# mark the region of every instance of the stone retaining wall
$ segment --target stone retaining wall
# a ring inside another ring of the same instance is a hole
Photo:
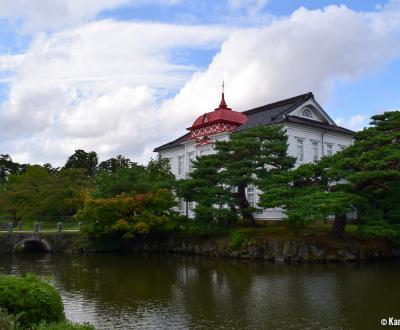
[[[391,259],[400,257],[400,248],[393,247],[384,241],[354,242],[349,241],[337,242],[332,246],[331,242],[326,243],[318,241],[308,240],[291,240],[269,239],[261,243],[259,242],[243,246],[232,247],[228,240],[216,240],[210,239],[193,242],[180,239],[169,239],[161,242],[157,241],[150,242],[142,241],[133,242],[123,250],[151,252],[166,252],[190,254],[203,255],[213,257],[253,259],[266,260],[278,262],[334,262]]]
[[[269,239],[233,246],[229,238],[216,239],[171,237],[167,239],[151,240],[145,239],[120,242],[116,245],[109,245],[95,244],[83,238],[79,232],[64,232],[60,233],[18,234],[7,235],[7,234],[0,235],[0,254],[15,252],[16,246],[26,239],[43,240],[51,247],[51,252],[97,253],[102,252],[149,252],[193,254],[219,258],[237,258],[265,260],[279,262],[343,262],[400,258],[400,248],[392,246],[387,242],[382,240],[367,240],[363,241],[347,240],[342,241],[330,239],[319,240],[311,238],[299,239]]]

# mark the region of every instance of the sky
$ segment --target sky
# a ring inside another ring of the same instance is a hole
[[[235,110],[241,111],[311,91],[316,99],[339,125],[358,131],[367,125],[371,115],[400,108],[400,0],[195,0],[0,0],[0,154],[10,154],[15,161],[62,166],[75,149],[96,150],[101,161],[120,154],[142,164],[154,156],[154,148],[182,135],[199,115],[213,110],[219,104],[222,80],[225,80],[225,94],[228,105]]]

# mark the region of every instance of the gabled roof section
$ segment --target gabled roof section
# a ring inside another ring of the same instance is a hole
[[[245,123],[237,127],[235,131],[241,131],[263,125],[268,125],[282,123],[293,123],[344,134],[354,135],[354,132],[345,128],[336,125],[314,99],[314,95],[310,91],[310,93],[303,94],[290,98],[241,112],[249,118]],[[307,101],[313,101],[324,116],[330,119],[326,122],[322,122],[297,116],[290,115],[291,112],[305,103],[310,103]],[[188,141],[190,132],[173,141],[168,143],[154,149],[155,152],[179,146],[183,142]]]
[[[189,132],[178,138],[177,139],[160,146],[155,148],[155,149],[152,151],[157,152],[175,147],[180,146],[182,142],[186,141],[189,137],[190,136],[190,132]]]
[[[276,102],[252,109],[242,112],[249,117],[247,122],[237,128],[236,131],[240,131],[248,129],[257,127],[261,125],[268,125],[282,120],[283,116],[287,114],[301,105],[310,99],[313,99],[314,97],[312,93],[306,93],[287,99]]]
[[[287,115],[286,117],[281,120],[281,122],[290,123],[301,124],[306,126],[310,126],[321,129],[333,132],[341,133],[350,135],[354,135],[356,133],[353,131],[336,125],[332,125],[330,124],[325,122],[321,122],[309,119],[296,116]]]

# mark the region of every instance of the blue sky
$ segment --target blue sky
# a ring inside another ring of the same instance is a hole
[[[196,1],[183,1],[173,6],[167,6],[161,7],[156,3],[152,3],[140,6],[128,4],[115,9],[103,11],[98,17],[112,17],[117,19],[130,20],[134,19],[141,20],[148,20],[169,22],[176,21],[185,22],[185,17],[188,19],[193,15],[197,21],[202,23],[219,22],[222,17],[229,15],[238,16],[246,14],[246,8],[242,7],[234,12],[221,0],[200,0]],[[349,0],[345,1],[331,0],[273,0],[268,2],[259,12],[259,14],[274,15],[278,16],[289,15],[301,6],[310,9],[317,9],[332,5],[345,5],[350,8],[359,11],[374,11],[380,6],[384,5],[386,1],[378,0]]]
[[[76,148],[95,149],[104,158],[120,153],[144,161],[152,156],[153,147],[181,134],[199,114],[211,110],[218,101],[221,80],[225,78],[228,102],[235,108],[241,110],[311,90],[331,116],[341,125],[354,129],[364,127],[372,114],[400,107],[400,1],[367,0],[363,1],[309,0],[221,0],[217,1],[161,0],[87,0],[78,4],[73,0],[40,0],[33,5],[20,0],[0,0],[0,153],[9,153],[21,161],[61,163]]]

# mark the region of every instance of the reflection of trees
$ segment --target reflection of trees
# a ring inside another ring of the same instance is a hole
[[[380,323],[381,319],[391,316],[399,318],[399,308],[400,286],[398,283],[400,272],[400,263],[390,261],[368,264],[356,264],[346,265],[345,269],[341,269],[341,275],[338,279],[338,284],[341,288],[343,299],[341,309],[347,320],[348,328],[355,329],[370,329],[381,328]]]
[[[395,315],[400,289],[397,285],[399,269],[399,264],[358,265],[354,264],[314,265],[282,265],[259,262],[243,262],[174,255],[152,254],[132,254],[128,255],[102,254],[81,256],[73,255],[35,255],[22,254],[11,256],[0,256],[0,273],[19,273],[30,272],[45,275],[53,275],[54,281],[61,291],[93,304],[96,310],[92,316],[100,320],[103,314],[155,324],[167,325],[177,322],[191,328],[216,328],[221,327],[233,329],[254,328],[286,328],[289,324],[296,328],[369,328],[384,316]]]
[[[55,270],[60,270],[57,275],[57,279],[66,291],[70,291],[83,292],[89,298],[94,298],[100,301],[110,303],[117,305],[133,304],[137,301],[162,299],[169,300],[171,293],[171,284],[176,283],[176,276],[175,263],[173,259],[163,257],[162,255],[139,255],[97,254],[99,255],[73,256],[69,256],[70,260],[58,258],[55,264]]]
[[[243,328],[246,318],[246,311],[242,303],[242,297],[247,296],[251,287],[253,276],[249,270],[249,265],[244,263],[201,258],[188,258],[184,266],[187,275],[183,278],[181,290],[176,298],[177,302],[182,305],[189,320],[190,328],[202,324],[206,327],[212,328],[214,324],[218,324],[225,325],[226,328]]]

